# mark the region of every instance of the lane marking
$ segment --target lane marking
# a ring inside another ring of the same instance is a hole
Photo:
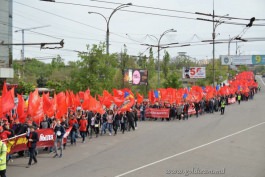
[[[142,166],[137,168],[124,173],[120,174],[114,177],[121,177],[126,175],[137,171],[142,169],[156,164],[170,159],[187,153],[204,147],[220,141],[228,138],[233,136],[244,132],[259,126],[265,124],[265,122],[263,122],[258,124],[257,124],[245,129],[239,131],[223,137],[212,141],[208,143],[198,146],[182,152],[176,154],[162,159],[148,164]]]

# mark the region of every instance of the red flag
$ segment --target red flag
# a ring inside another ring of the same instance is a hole
[[[45,114],[49,117],[50,117],[54,116],[56,109],[55,100],[54,98],[50,99],[49,94],[49,93],[47,94],[43,94],[43,110],[44,114]]]
[[[62,116],[67,113],[66,97],[64,92],[60,92],[57,96],[56,94],[56,98],[57,110],[56,117],[57,119],[61,119]]]
[[[141,94],[137,93],[137,103],[140,104],[143,102],[143,96]]]
[[[86,91],[84,94],[83,103],[82,104],[82,108],[85,110],[89,110],[89,106],[90,102],[89,103],[90,95],[90,91]]]
[[[2,107],[3,106],[0,106],[0,118],[3,116]],[[3,105],[2,104],[2,97],[0,97],[0,105]]]
[[[34,114],[35,114],[37,108],[38,102],[39,101],[38,98],[39,97],[38,94],[38,90],[36,89],[35,91],[30,93],[28,103],[28,114],[32,116]]]
[[[17,94],[18,100],[17,112],[19,121],[20,123],[24,123],[26,119],[25,109],[25,105],[24,98],[23,99],[22,95]]]
[[[131,108],[134,104],[134,98],[130,98],[128,102],[124,105],[122,107],[120,110],[122,112],[126,111],[130,111]]]
[[[81,106],[81,104],[79,94],[76,94],[74,98],[74,102],[75,108]]]
[[[80,99],[83,100],[84,100],[84,94],[85,92],[80,91],[78,94]]]
[[[114,104],[115,104],[119,107],[124,103],[125,99],[124,98],[114,97],[113,96],[113,100]]]
[[[43,101],[42,97],[39,97],[38,95],[38,100],[37,102],[36,109],[32,116],[32,120],[40,125],[40,123],[43,119],[44,118],[43,107]]]
[[[101,104],[106,106],[108,109],[110,107],[113,101],[113,96],[106,90],[103,91],[103,96],[98,98],[100,99],[100,102]]]
[[[14,98],[14,88],[11,89],[11,90],[6,93],[2,96],[2,112],[5,113],[9,112],[10,111],[15,107]]]
[[[113,96],[116,97],[122,98],[120,97],[124,98],[124,92],[121,90],[113,89]]]
[[[2,93],[2,97],[3,96],[8,92],[6,84],[6,82],[4,81]]]

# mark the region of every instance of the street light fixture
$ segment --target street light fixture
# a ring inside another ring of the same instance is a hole
[[[160,86],[160,43],[163,36],[170,32],[177,32],[177,30],[171,29],[167,30],[160,36],[160,37],[158,41],[158,89]]]
[[[109,53],[109,38],[110,34],[109,29],[109,25],[111,17],[115,14],[114,13],[121,9],[132,5],[132,3],[128,3],[126,4],[122,4],[114,9],[110,15],[109,18],[105,17],[103,14],[96,12],[87,12],[90,14],[97,14],[103,17],[107,24],[106,39],[106,51],[108,55]]]
[[[152,47],[156,47],[158,48],[158,85],[157,85],[159,89],[160,85],[160,50],[166,48],[168,48],[168,45],[172,45],[177,44],[179,43],[174,43],[166,44],[165,47],[161,47],[160,43],[163,36],[170,32],[177,32],[177,30],[173,29],[169,29],[165,31],[160,35],[160,38],[157,38],[157,37],[153,35],[148,35],[152,37],[153,37],[157,40],[158,44],[157,46],[156,45],[144,44],[140,44],[143,45]]]

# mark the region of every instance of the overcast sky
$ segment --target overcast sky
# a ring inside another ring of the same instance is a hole
[[[64,50],[41,50],[37,47],[25,46],[25,57],[42,57],[47,58],[60,55],[64,58],[66,62],[78,60],[77,53],[65,50],[65,49],[82,51],[86,51],[86,45],[98,44],[100,42],[105,42],[106,36],[106,23],[102,16],[95,14],[88,14],[88,11],[98,12],[108,17],[113,10],[91,7],[90,6],[94,6],[112,8],[116,8],[119,4],[106,3],[88,0],[55,0],[58,2],[64,2],[88,5],[89,6],[82,6],[68,5],[59,3],[43,2],[36,0],[14,0],[13,11],[13,31],[18,29],[14,27],[25,28],[31,28],[49,25],[48,27],[36,29],[32,31],[49,35],[54,37],[45,36],[27,31],[25,33],[25,43],[34,42],[58,42],[63,38],[65,42]],[[129,55],[137,55],[145,51],[147,47],[139,44],[145,43],[157,45],[156,39],[146,35],[155,35],[158,39],[164,31],[172,28],[178,31],[166,34],[162,39],[161,44],[171,43],[190,44],[203,40],[211,40],[212,36],[212,23],[210,22],[195,20],[199,18],[211,19],[209,17],[191,14],[197,12],[212,14],[213,8],[213,0],[118,0],[104,0],[109,2],[124,3],[131,3],[134,5],[161,8],[184,12],[165,11],[131,6],[123,9],[127,10],[145,12],[178,17],[174,17],[159,16],[121,11],[117,11],[110,20],[110,53],[121,52],[124,48],[125,43]],[[222,16],[227,14],[231,17],[265,19],[265,4],[265,0],[215,0],[214,4],[215,14]],[[177,56],[179,52],[187,52],[188,55],[197,59],[208,59],[212,58],[212,45],[193,45],[195,46],[171,48],[167,50],[172,57]],[[217,36],[216,39],[228,39],[241,33],[245,26],[241,25],[221,24],[216,29]],[[247,42],[238,44],[241,55],[261,54],[265,54],[265,41],[261,42]],[[255,21],[254,24],[263,24],[264,26],[251,26],[241,38],[265,38],[265,21]],[[228,44],[218,44],[216,47],[216,58],[220,55],[226,55],[228,52]],[[13,32],[13,43],[21,43],[22,37],[21,32]],[[22,46],[14,46],[14,59],[21,59],[20,51]],[[231,55],[236,53],[236,43],[231,43]],[[247,24],[250,21],[238,20],[225,20],[227,21]],[[71,20],[64,19],[46,12],[55,14]],[[157,56],[157,49],[154,49],[155,56]],[[193,19],[179,18],[179,17],[188,17]],[[42,60],[48,62],[52,60]],[[148,52],[143,53],[148,55]]]

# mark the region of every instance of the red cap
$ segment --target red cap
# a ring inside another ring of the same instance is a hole
[[[8,121],[9,120],[5,117],[1,119],[4,121]]]

